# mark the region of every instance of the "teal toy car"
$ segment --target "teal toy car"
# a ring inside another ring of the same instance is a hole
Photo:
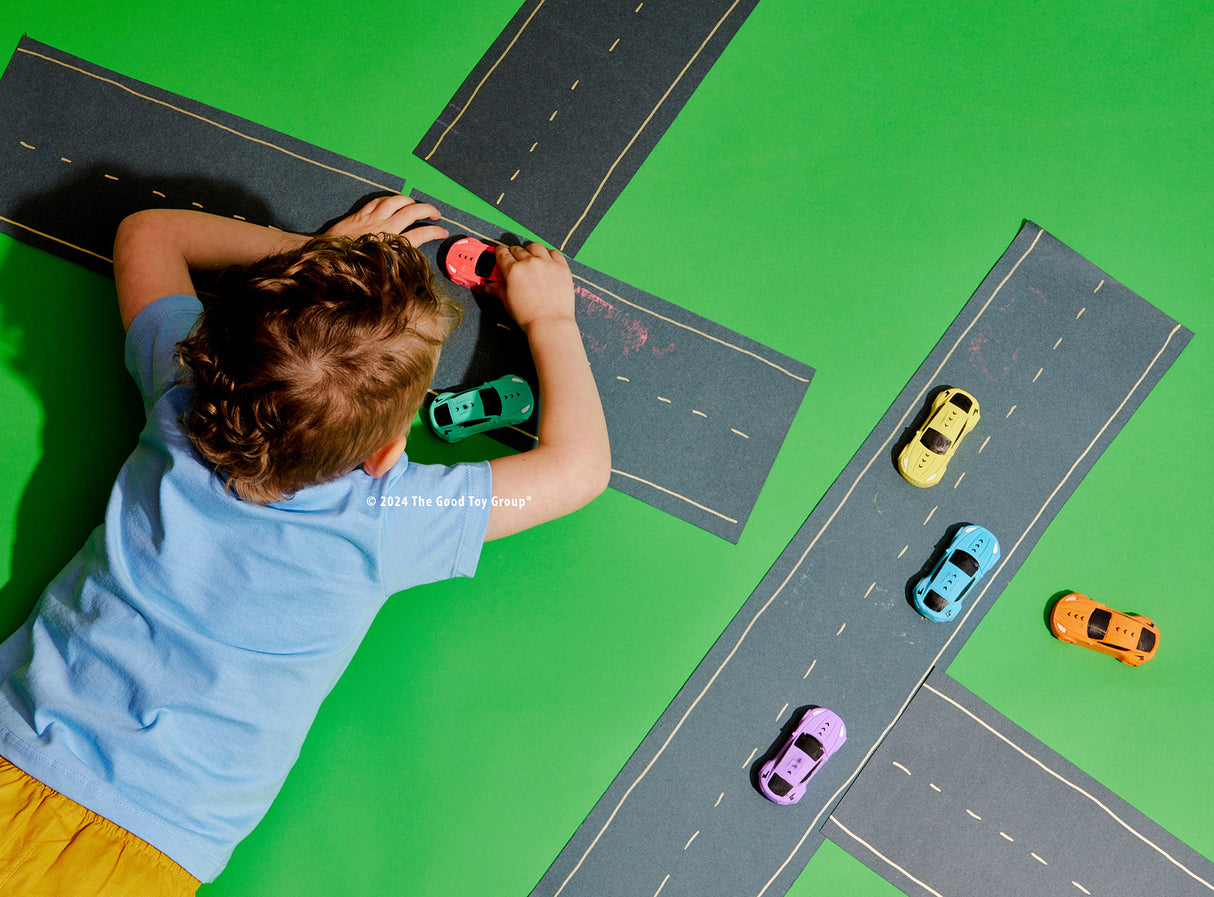
[[[530,417],[534,408],[534,396],[527,381],[515,375],[505,375],[477,387],[459,392],[443,392],[437,395],[429,407],[428,418],[431,428],[439,438],[450,443],[458,442],[471,435],[522,423]]]

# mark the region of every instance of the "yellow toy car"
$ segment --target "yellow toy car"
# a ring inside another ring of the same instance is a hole
[[[1069,593],[1058,600],[1051,611],[1050,620],[1051,631],[1061,641],[1086,647],[1111,656],[1128,665],[1138,666],[1153,658],[1158,648],[1159,634],[1156,624],[1148,617],[1116,611],[1081,594]]]
[[[903,477],[917,487],[929,487],[939,482],[962,439],[975,427],[980,418],[979,404],[971,394],[959,388],[947,388],[937,393],[925,422],[899,454],[897,466]]]

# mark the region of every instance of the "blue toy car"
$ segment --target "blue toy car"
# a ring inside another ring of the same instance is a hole
[[[1000,554],[999,542],[990,531],[978,525],[967,525],[958,532],[930,575],[921,579],[914,589],[914,605],[922,615],[935,622],[948,622],[955,618],[969,589],[993,567]]]
[[[443,392],[436,396],[429,408],[428,417],[431,428],[439,438],[451,443],[458,442],[471,435],[521,423],[530,417],[534,407],[533,393],[527,381],[515,375],[506,375],[474,388],[458,392]]]

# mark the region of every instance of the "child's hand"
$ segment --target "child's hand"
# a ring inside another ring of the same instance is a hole
[[[413,224],[425,219],[440,219],[440,213],[433,205],[418,202],[408,196],[398,194],[374,198],[358,210],[330,227],[326,232],[330,235],[356,237],[366,234],[401,234],[414,248],[430,241],[447,238],[448,232],[438,225],[427,225],[408,230]]]
[[[521,328],[527,330],[537,319],[553,317],[573,320],[574,314],[574,294],[571,273],[567,262],[560,251],[549,249],[536,241],[524,246],[498,246],[495,252],[499,266],[505,279],[504,285],[492,284],[489,290],[502,299],[508,311]]]
[[[491,508],[486,538],[498,538],[542,523],[581,507],[605,489],[612,473],[609,438],[596,384],[574,313],[574,291],[570,267],[561,253],[534,242],[524,246],[499,246],[494,253],[506,281],[490,286],[525,333],[535,366],[541,412],[537,425],[538,444],[530,451],[491,460],[494,498],[526,497],[525,506],[497,500]]]

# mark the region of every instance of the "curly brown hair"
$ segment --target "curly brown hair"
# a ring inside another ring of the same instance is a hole
[[[243,500],[263,504],[281,500],[305,487],[329,481],[351,471],[380,448],[406,432],[434,375],[442,343],[459,320],[460,305],[438,293],[424,255],[398,235],[356,237],[319,236],[295,250],[222,272],[215,284],[216,298],[207,304],[190,336],[179,345],[178,358],[195,392],[181,425],[205,460]]]

